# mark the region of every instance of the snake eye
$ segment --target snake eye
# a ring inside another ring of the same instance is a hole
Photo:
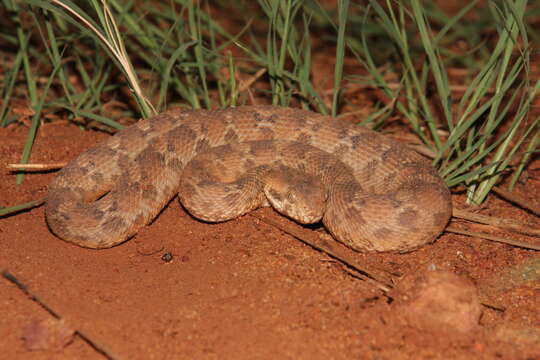
[[[286,196],[287,200],[292,203],[295,203],[296,201],[296,197],[294,193],[292,192],[288,192]]]

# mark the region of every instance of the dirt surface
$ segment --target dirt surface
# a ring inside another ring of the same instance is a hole
[[[450,359],[540,359],[540,258],[537,252],[479,239],[446,233],[435,243],[408,254],[358,254],[332,242],[330,246],[345,254],[366,270],[382,274],[396,286],[387,294],[373,283],[360,279],[357,272],[252,215],[221,224],[206,224],[191,218],[174,199],[153,223],[124,244],[108,250],[87,250],[64,242],[52,235],[46,226],[42,207],[0,219],[0,269],[8,272],[27,288],[35,298],[27,294],[5,277],[0,278],[0,357],[7,359],[102,359],[272,359]],[[109,134],[85,130],[62,122],[53,122],[40,128],[31,163],[64,163]],[[15,185],[15,175],[4,169],[0,175],[0,206],[9,206],[43,198],[54,172],[27,175],[22,185]],[[18,162],[27,132],[24,125],[13,124],[0,130],[1,167]],[[538,226],[538,219],[493,195],[484,208],[471,210],[484,214],[512,218]],[[540,196],[540,182],[534,171],[539,165],[533,162],[528,181],[518,187],[517,192],[537,203]],[[322,229],[302,228],[266,209],[255,212],[261,217],[317,238]],[[454,205],[463,209],[463,195],[454,195]]]

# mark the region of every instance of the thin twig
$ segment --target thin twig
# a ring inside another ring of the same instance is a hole
[[[483,224],[495,226],[500,228],[519,233],[532,236],[540,237],[540,229],[535,228],[524,224],[515,220],[507,218],[502,218],[478,214],[458,209],[453,209],[453,217],[459,218]]]
[[[55,170],[60,169],[64,167],[67,163],[63,162],[65,163],[60,163],[42,164],[38,163],[30,164],[8,164],[7,163],[6,168],[10,170],[21,171],[34,171]]]
[[[485,233],[474,232],[466,230],[458,229],[452,226],[448,226],[445,230],[446,232],[450,232],[458,234],[481,238],[493,241],[507,244],[523,248],[535,250],[540,250],[540,244],[530,243],[518,240],[515,240],[494,235]]]
[[[23,283],[16,277],[11,273],[3,269],[1,272],[3,278],[15,285],[20,290],[25,294],[33,301],[39,305],[55,318],[60,320],[62,317],[59,312],[55,310],[39,297],[32,291],[30,290],[28,286]],[[116,355],[111,355],[114,353],[109,350],[106,346],[100,343],[85,332],[79,329],[75,329],[75,333],[79,336],[90,346],[95,350],[103,355],[107,358],[113,360],[120,359],[120,357]]]
[[[238,93],[241,93],[245,91],[251,87],[253,83],[259,79],[262,75],[266,73],[267,69],[265,68],[261,68],[263,69],[258,70],[255,74],[247,79],[240,82],[240,87],[239,85]]]
[[[380,271],[374,270],[375,269],[367,270],[363,269],[364,266],[359,264],[354,260],[349,258],[344,254],[338,254],[336,250],[332,249],[320,242],[316,243],[303,234],[299,231],[293,228],[294,225],[299,226],[295,223],[290,222],[290,226],[285,227],[277,222],[256,212],[251,212],[250,215],[294,237],[313,248],[326,254],[347,266],[355,270],[360,274],[366,274],[364,275],[357,275],[384,292],[388,292],[393,287],[388,280],[384,279]],[[377,271],[380,274],[374,275]]]

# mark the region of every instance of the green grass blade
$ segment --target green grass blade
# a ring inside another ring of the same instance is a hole
[[[48,80],[46,85],[43,90],[43,94],[42,96],[34,108],[33,107],[34,113],[31,122],[32,123],[28,133],[21,157],[20,163],[25,164],[28,162],[40,122],[43,105],[46,99],[46,96],[59,68],[59,67],[55,67]],[[21,184],[24,179],[24,173],[19,173],[16,177],[16,183]]]

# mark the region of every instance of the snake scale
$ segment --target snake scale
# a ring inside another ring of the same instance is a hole
[[[47,223],[54,234],[65,240],[87,248],[107,248],[123,242],[136,234],[139,229],[152,221],[176,193],[184,208],[195,217],[208,222],[228,221],[261,206],[271,206],[279,212],[301,223],[313,223],[321,221],[335,239],[358,251],[410,251],[434,240],[444,230],[452,211],[450,193],[436,171],[426,159],[398,142],[366,128],[304,110],[270,106],[242,106],[215,111],[195,110],[186,111],[172,110],[138,122],[79,155],[60,171],[49,187],[45,210]]]

